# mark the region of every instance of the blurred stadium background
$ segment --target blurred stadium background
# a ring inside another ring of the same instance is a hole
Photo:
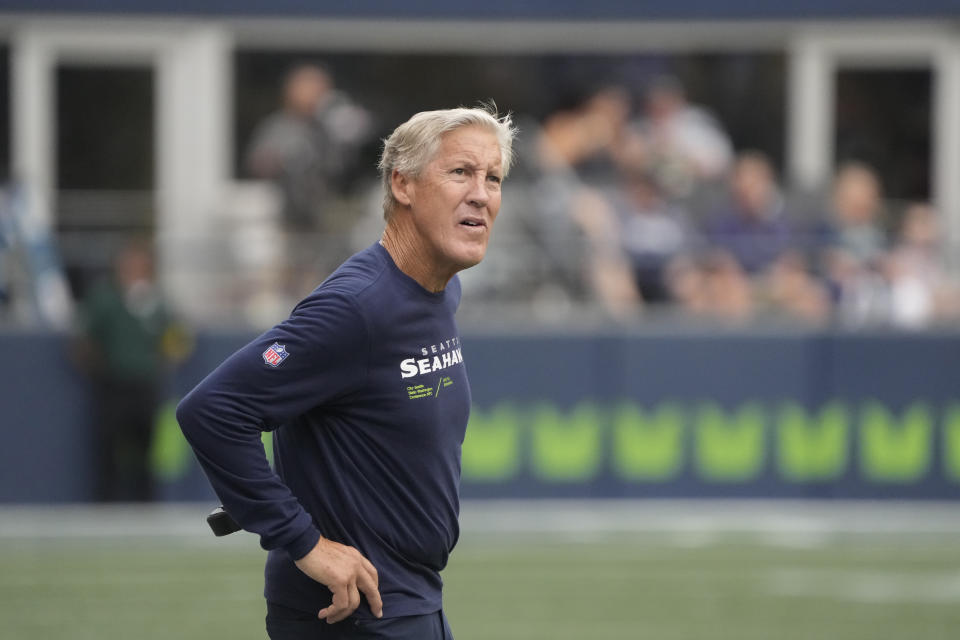
[[[252,535],[213,540],[201,518],[216,503],[171,417],[176,401],[227,354],[279,318],[343,259],[378,238],[380,219],[376,163],[380,139],[415,111],[493,100],[521,126],[516,162],[487,261],[465,274],[460,321],[475,403],[464,451],[464,534],[447,572],[447,607],[458,638],[955,638],[960,627],[960,493],[960,5],[951,0],[918,3],[806,0],[761,6],[751,2],[502,2],[468,5],[235,0],[223,2],[0,0],[0,254],[0,432],[0,638],[262,638],[261,554]],[[162,398],[148,434],[152,502],[104,504],[102,481],[96,371],[84,349],[97,290],[133,237],[155,252],[157,282],[171,316],[154,370]]]

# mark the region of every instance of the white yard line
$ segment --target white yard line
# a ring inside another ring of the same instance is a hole
[[[743,533],[759,535],[762,541],[787,546],[818,546],[826,536],[838,534],[960,534],[960,504],[920,502],[875,502],[732,500],[477,500],[464,502],[460,525],[466,535],[501,534],[555,534],[586,539],[620,533],[673,534],[679,545],[698,546],[712,543],[716,535]],[[0,538],[111,538],[154,537],[192,539],[223,544],[226,539],[214,539],[203,519],[214,505],[201,502],[155,505],[126,505],[0,506]],[[245,536],[229,536],[232,541]]]
[[[763,582],[767,593],[789,597],[808,597],[860,603],[960,603],[960,572],[954,571],[926,572],[895,572],[866,569],[861,570],[843,569],[780,568],[772,571]]]
[[[858,534],[883,533],[960,533],[960,505],[947,502],[895,502],[728,500],[588,500],[579,501],[546,500],[542,501],[474,501],[463,506],[462,529],[472,531],[598,533],[636,532],[665,533],[723,533],[792,534],[800,541],[825,534],[849,533]]]

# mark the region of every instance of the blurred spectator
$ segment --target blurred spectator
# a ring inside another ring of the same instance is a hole
[[[501,241],[492,243],[483,262],[462,274],[462,285],[471,291],[471,299],[480,296],[511,301],[532,301],[535,308],[540,301],[545,305],[568,305],[586,294],[581,267],[586,255],[585,238],[570,213],[573,201],[585,187],[573,165],[585,155],[584,140],[574,134],[573,120],[565,114],[551,114],[540,126],[532,120],[521,120],[518,124],[520,134],[515,142],[516,164],[503,188],[511,190],[511,197],[498,218],[494,232]],[[379,197],[370,210],[376,212],[376,225],[383,225]]]
[[[638,125],[644,144],[647,164],[670,195],[677,197],[688,197],[702,181],[711,181],[721,178],[729,168],[733,158],[733,147],[727,134],[713,116],[702,107],[690,104],[679,81],[671,77],[661,77],[653,82],[646,93],[644,115]]]
[[[764,270],[792,246],[793,236],[790,222],[787,217],[784,200],[776,181],[772,165],[763,154],[756,152],[746,152],[738,156],[731,178],[729,201],[707,221],[707,238],[711,245],[728,251],[748,274],[756,274]]]
[[[624,178],[620,193],[614,195],[613,200],[619,219],[619,237],[623,249],[630,261],[636,284],[643,301],[649,303],[660,303],[668,301],[670,296],[665,280],[665,271],[669,262],[677,256],[691,248],[692,236],[687,212],[680,206],[667,201],[652,176],[644,172],[633,172]]]
[[[592,296],[611,317],[622,320],[628,319],[643,302],[629,263],[620,241],[621,228],[609,201],[599,191],[587,190],[582,192],[572,204],[572,214],[586,236],[588,247],[586,273]]]
[[[145,501],[155,498],[149,460],[155,418],[161,397],[165,362],[184,357],[188,342],[182,329],[173,323],[154,279],[153,257],[149,245],[141,241],[133,241],[126,245],[116,257],[113,275],[96,284],[82,303],[81,316],[82,324],[77,346],[80,363],[88,373],[93,386],[95,450],[99,458],[95,490],[97,499],[103,501]]]
[[[851,162],[841,166],[835,178],[832,193],[831,222],[833,226],[832,246],[849,254],[854,259],[862,263],[872,263],[887,250],[887,239],[882,227],[883,211],[883,196],[882,187],[875,171],[865,164]]]
[[[907,208],[903,216],[897,241],[891,253],[887,264],[891,290],[891,317],[894,324],[909,328],[921,328],[937,321],[957,315],[957,290],[946,272],[941,251],[941,236],[937,212],[927,203],[914,203]]]
[[[704,261],[704,283],[708,312],[719,318],[734,321],[743,321],[748,319],[754,311],[753,297],[749,280],[739,264],[730,254],[722,251],[709,252]]]
[[[680,257],[670,263],[667,272],[667,284],[673,297],[684,311],[696,316],[734,322],[743,322],[750,319],[754,311],[753,294],[749,278],[730,253],[716,248],[696,258]]]
[[[49,222],[29,217],[26,205],[26,190],[22,184],[14,183],[0,189],[0,324],[8,320],[60,330],[69,329],[73,322],[74,304]]]
[[[859,163],[846,163],[838,170],[833,185],[829,218],[830,236],[824,251],[823,263],[836,305],[839,319],[846,324],[855,325],[884,322],[889,319],[890,293],[884,270],[884,261],[887,244],[886,236],[881,226],[883,201],[881,184],[875,172],[866,165]]]
[[[277,306],[275,302],[298,299],[312,288],[349,254],[349,248],[338,234],[346,233],[355,224],[354,211],[344,197],[356,170],[361,148],[372,136],[372,120],[369,113],[335,88],[330,74],[318,65],[307,64],[294,67],[284,79],[282,108],[266,118],[255,131],[245,157],[247,170],[252,177],[270,180],[277,185],[282,196],[280,249],[272,252],[278,260],[266,268],[253,304],[267,309]],[[275,233],[274,229],[260,229],[254,242],[266,245]]]
[[[608,314],[617,317],[629,315],[641,301],[621,245],[619,221],[602,188],[612,183],[616,174],[615,147],[623,138],[628,123],[629,103],[624,91],[605,88],[586,97],[575,105],[549,114],[539,129],[528,133],[520,143],[520,165],[514,179],[524,184],[527,196],[524,200],[526,225],[540,251],[547,270],[544,281],[553,296],[560,287],[570,299],[594,298]]]
[[[308,231],[327,231],[330,199],[337,194],[356,159],[361,146],[371,135],[370,113],[355,104],[343,93],[335,90],[332,77],[317,65],[301,65],[290,71],[283,82],[283,107],[269,116],[256,129],[246,154],[246,168],[251,176],[276,181],[284,195],[284,224],[289,229]]]
[[[589,92],[581,104],[576,105],[575,112],[579,113],[578,128],[585,141],[585,147],[582,157],[577,160],[575,167],[582,180],[594,187],[612,186],[619,183],[620,166],[638,159],[630,155],[642,153],[641,141],[629,125],[631,113],[631,100],[627,91],[622,87],[611,85]]]
[[[664,282],[670,294],[671,299],[676,303],[681,311],[697,317],[705,316],[708,312],[708,302],[705,294],[704,275],[697,260],[690,256],[682,255],[668,263],[664,275]]]
[[[780,256],[765,272],[759,284],[759,296],[766,307],[767,312],[793,320],[797,320],[810,324],[821,324],[828,321],[832,310],[829,294],[826,287],[812,274],[806,257],[800,250],[790,250]]]

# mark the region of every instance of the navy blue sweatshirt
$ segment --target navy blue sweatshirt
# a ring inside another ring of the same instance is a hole
[[[377,244],[353,256],[294,309],[290,317],[232,355],[186,396],[177,408],[177,419],[220,500],[242,527],[261,536],[261,545],[269,551],[265,574],[265,596],[269,601],[314,614],[331,602],[330,591],[298,570],[293,562],[311,550],[321,536],[355,547],[377,567],[385,617],[433,613],[441,608],[441,572],[458,537],[459,487],[461,451],[471,400],[454,313],[460,301],[460,282],[455,276],[442,293],[431,293],[400,271],[384,248]],[[275,472],[270,468],[261,443],[261,431],[274,431]],[[372,617],[365,598],[355,616]]]

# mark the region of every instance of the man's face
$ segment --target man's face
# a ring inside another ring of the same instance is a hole
[[[297,71],[288,79],[285,91],[286,107],[300,117],[309,118],[314,117],[317,109],[325,95],[329,92],[331,83],[329,77],[319,69],[311,67],[307,67]]]
[[[418,177],[405,183],[403,189],[409,200],[414,225],[427,253],[425,257],[438,272],[451,274],[479,263],[484,256],[492,227],[498,213],[501,201],[501,151],[494,132],[478,126],[466,126],[446,133],[442,138],[437,152]]]

